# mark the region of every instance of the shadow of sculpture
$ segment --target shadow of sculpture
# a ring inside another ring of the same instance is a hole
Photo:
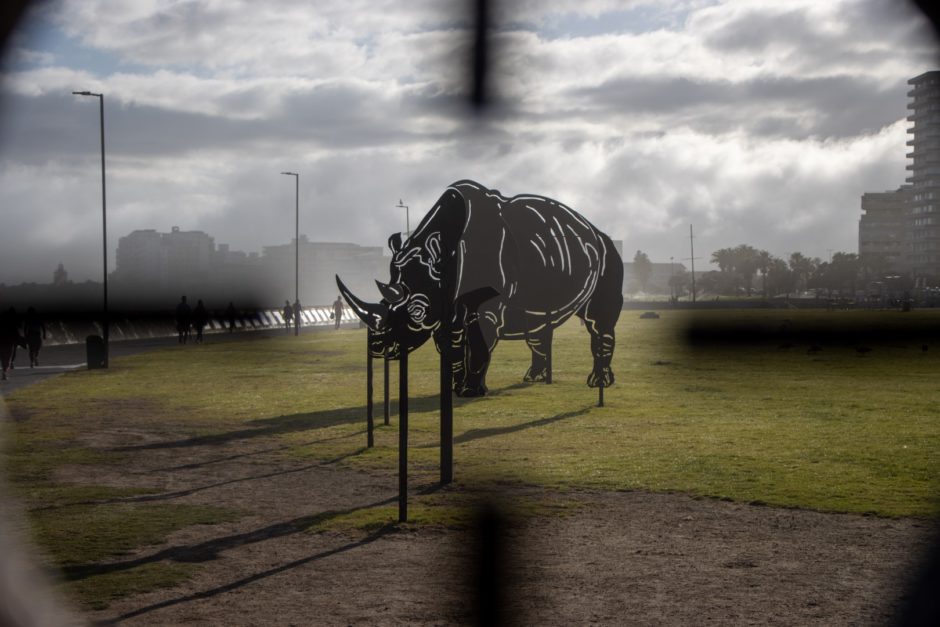
[[[308,515],[269,525],[250,531],[212,539],[197,543],[170,547],[149,555],[123,561],[103,563],[94,563],[66,566],[61,569],[63,578],[70,581],[82,580],[90,577],[124,571],[144,565],[166,560],[183,563],[195,563],[211,561],[218,558],[221,552],[242,546],[299,533],[315,525],[339,516],[347,515],[359,511],[393,503],[396,499],[392,497],[366,505],[342,510],[334,510]]]

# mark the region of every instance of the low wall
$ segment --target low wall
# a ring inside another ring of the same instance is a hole
[[[118,314],[111,317],[109,328],[110,341],[116,341],[176,336],[177,332],[175,320],[172,315],[146,314]],[[60,316],[45,320],[47,334],[46,345],[54,345],[84,343],[88,335],[102,335],[102,323],[91,315],[81,316]],[[282,328],[286,325],[280,311],[272,308],[250,312],[239,312],[235,319],[235,331],[240,332]],[[332,307],[304,307],[301,312],[301,328],[330,326],[336,323],[330,318]],[[228,332],[228,321],[223,317],[210,315],[205,334]],[[357,323],[360,321],[350,309],[344,308],[340,323]]]

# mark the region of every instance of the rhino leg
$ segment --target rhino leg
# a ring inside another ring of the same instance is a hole
[[[614,382],[614,375],[610,366],[615,346],[615,327],[622,308],[623,299],[620,290],[622,279],[622,266],[618,266],[619,274],[608,265],[607,273],[601,275],[593,295],[577,313],[584,321],[591,338],[591,350],[594,360],[592,372],[587,379],[587,386],[592,387],[610,387]]]
[[[449,354],[448,356],[451,362],[452,380],[452,391],[458,394],[464,386],[466,377],[465,370],[465,351],[464,332],[462,327],[455,324],[446,338],[441,336],[441,334],[435,334],[434,338],[438,351],[448,350]]]
[[[531,364],[524,377],[524,382],[547,382],[551,381],[550,363],[549,358],[551,351],[553,332],[553,328],[547,327],[537,332],[527,334],[525,340],[532,354],[532,359]]]
[[[491,329],[491,324],[486,317],[473,314],[468,318],[465,328],[464,343],[464,379],[462,387],[457,391],[457,395],[463,397],[472,397],[485,396],[488,391],[485,382],[485,377],[490,361],[491,354],[496,342],[495,327]]]

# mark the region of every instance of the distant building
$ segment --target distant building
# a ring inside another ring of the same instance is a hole
[[[912,172],[906,180],[913,187],[907,216],[909,243],[905,251],[905,261],[917,287],[940,286],[940,71],[930,71],[909,80],[908,84],[914,88],[906,95],[911,99],[907,108],[913,111],[907,120],[913,124],[907,131],[914,137],[906,143],[913,148],[907,156],[913,161],[906,168]]]
[[[116,257],[115,281],[131,284],[142,289],[168,289],[185,290],[191,287],[197,288],[208,281],[215,247],[213,238],[201,231],[181,231],[179,227],[173,226],[170,233],[160,233],[152,229],[135,231],[119,239]]]
[[[902,271],[905,264],[903,247],[907,240],[907,221],[908,203],[912,195],[910,186],[903,186],[897,190],[885,192],[872,192],[863,194],[861,204],[863,214],[859,220],[858,251],[861,258],[877,256],[883,259],[887,267],[896,272]]]
[[[885,259],[887,271],[909,276],[917,287],[940,287],[940,71],[930,71],[913,78],[907,82],[914,87],[908,93],[910,114],[907,118],[911,125],[908,131],[913,137],[905,143],[912,148],[907,155],[912,161],[906,168],[912,173],[906,179],[907,184],[894,191],[863,194],[861,201],[863,214],[859,222],[859,254],[862,258],[876,256]]]
[[[201,231],[185,231],[175,227],[167,234],[152,229],[135,231],[119,239],[114,277],[116,297],[124,297],[125,302],[174,302],[184,293],[192,300],[204,299],[209,307],[218,307],[230,300],[271,306],[295,297],[295,243],[263,247],[262,253],[234,251],[226,244],[216,246],[212,237]],[[339,274],[352,290],[364,294],[375,291],[375,279],[387,281],[389,261],[381,247],[365,247],[350,243],[311,242],[302,234],[300,240],[300,298],[303,305],[330,304],[337,295],[335,275]]]

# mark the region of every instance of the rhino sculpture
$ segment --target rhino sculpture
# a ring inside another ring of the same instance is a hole
[[[508,198],[475,182],[464,180],[451,184],[405,242],[398,233],[388,239],[392,254],[390,283],[377,283],[383,298],[379,303],[367,303],[350,292],[337,275],[338,288],[349,305],[372,331],[370,350],[373,356],[397,359],[403,351],[413,351],[433,336],[438,351],[448,351],[453,370],[453,390],[460,396],[486,395],[485,377],[492,353],[499,339],[525,340],[533,356],[524,381],[550,381],[550,352],[553,330],[575,314],[583,320],[590,335],[594,365],[586,383],[592,387],[613,385],[614,377],[610,364],[615,344],[615,328],[622,306],[622,262],[610,238],[569,207],[548,198],[530,194]]]

